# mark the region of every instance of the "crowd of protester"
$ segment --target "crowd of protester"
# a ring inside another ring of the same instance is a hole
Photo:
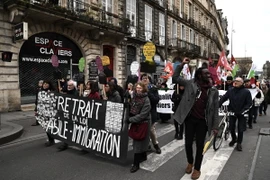
[[[234,112],[236,116],[230,117],[230,128],[232,136],[232,140],[228,146],[233,146],[237,143],[236,150],[242,151],[243,132],[246,130],[246,126],[252,129],[252,125],[258,121],[258,116],[266,115],[267,111],[267,107],[270,100],[269,82],[264,80],[260,81],[257,80],[243,79],[239,77],[235,78],[228,76],[226,80],[219,85],[214,84],[207,68],[203,67],[198,69],[195,74],[195,78],[191,80],[185,80],[179,76],[182,67],[181,64],[173,76],[174,88],[174,93],[171,99],[174,104],[172,110],[175,114],[158,114],[156,108],[159,101],[159,97],[158,90],[169,90],[165,80],[163,83],[153,83],[149,74],[142,74],[140,78],[132,76],[128,77],[123,89],[119,84],[116,78],[108,78],[106,84],[101,85],[96,81],[88,81],[84,84],[79,84],[75,81],[62,79],[55,90],[53,82],[40,80],[38,83],[37,91],[56,92],[93,99],[106,100],[118,103],[127,102],[130,106],[130,116],[126,122],[130,124],[135,123],[149,123],[149,130],[144,141],[133,141],[134,152],[133,165],[129,172],[133,173],[140,169],[140,163],[147,160],[147,152],[153,152],[152,145],[156,154],[162,154],[158,141],[156,131],[156,125],[160,120],[160,123],[165,123],[172,120],[175,126],[175,139],[182,140],[185,133],[185,146],[188,164],[185,172],[189,174],[192,172],[192,178],[196,179],[200,177],[200,170],[203,157],[202,152],[207,132],[210,133],[217,129],[216,114],[217,109],[228,99],[230,100],[229,110]],[[257,90],[256,97],[252,100],[247,88],[252,88]],[[48,140],[44,145],[51,146],[55,144],[54,140],[47,132]],[[218,104],[218,90],[223,90],[227,91]],[[193,151],[192,144],[195,139],[197,146],[195,160],[193,157]],[[62,143],[58,149],[62,151],[68,148],[68,144]],[[238,119],[238,138],[236,135],[235,130]],[[205,101],[212,103],[210,107]],[[188,61],[184,60],[182,64],[188,63]],[[37,121],[32,126],[39,125]],[[248,115],[246,120],[244,114]],[[206,117],[208,121],[203,121]]]

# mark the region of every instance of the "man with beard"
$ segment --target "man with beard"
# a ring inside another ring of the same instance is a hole
[[[191,178],[194,179],[198,179],[201,173],[200,171],[203,158],[203,151],[206,134],[208,130],[208,135],[211,135],[211,131],[217,132],[218,122],[218,90],[214,87],[213,87],[210,73],[207,68],[203,67],[196,70],[194,79],[189,80],[181,78],[180,74],[185,64],[189,63],[189,60],[185,58],[183,61],[176,69],[173,76],[173,83],[177,83],[185,88],[182,99],[173,117],[179,124],[185,123],[185,147],[188,164],[185,171],[188,175],[193,171]],[[196,152],[195,161],[194,161],[192,144],[193,146],[194,135],[196,138]]]

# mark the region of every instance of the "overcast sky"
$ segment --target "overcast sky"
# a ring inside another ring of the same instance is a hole
[[[231,51],[231,43],[233,38],[233,57],[252,57],[253,63],[255,63],[257,70],[261,70],[265,62],[270,59],[270,5],[270,1],[266,0],[215,0],[217,9],[223,9],[223,17],[227,17],[228,23],[228,28],[230,43],[228,47]],[[235,33],[232,34],[232,23]],[[231,57],[230,53],[228,57]],[[233,35],[231,39],[231,34]]]

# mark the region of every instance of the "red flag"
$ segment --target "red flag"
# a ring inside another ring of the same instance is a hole
[[[233,55],[231,57],[231,65],[237,64],[237,63]]]
[[[219,59],[218,63],[216,68],[220,66],[225,68],[227,70],[231,71],[232,69],[229,64],[225,55],[225,53],[226,52],[222,51],[220,56]]]

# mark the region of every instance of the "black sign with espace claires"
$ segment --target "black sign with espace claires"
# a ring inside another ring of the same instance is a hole
[[[128,137],[127,130],[128,126],[126,123],[127,112],[124,107],[124,103],[115,103],[108,101],[92,99],[57,93],[49,93],[42,91],[38,93],[37,113],[36,117],[42,128],[54,138],[69,144],[69,145],[78,147],[98,155],[109,159],[118,160],[122,162],[126,161],[128,146]]]
[[[59,61],[59,66],[61,66],[61,64],[69,64],[71,59],[73,63],[77,64],[79,60],[82,56],[82,54],[80,50],[76,44],[66,37],[60,34],[52,32],[46,32],[42,33],[39,33],[32,36],[26,41],[24,43],[21,49],[20,53],[20,57],[23,62],[40,63],[51,63],[51,58],[54,54],[58,57]]]

